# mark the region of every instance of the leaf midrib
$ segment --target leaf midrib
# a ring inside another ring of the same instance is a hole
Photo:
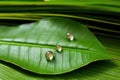
[[[46,48],[51,48],[56,49],[56,47],[57,43],[56,45],[44,44],[40,44],[27,42],[23,42],[11,41],[6,41],[0,40],[0,44],[10,45],[21,46],[33,47]],[[80,48],[74,47],[62,46],[62,50],[63,49],[75,50],[75,49],[79,51],[83,50],[97,52],[94,50],[92,50],[88,48]]]

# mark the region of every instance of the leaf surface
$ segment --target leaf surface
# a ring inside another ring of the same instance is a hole
[[[12,27],[5,26],[1,26],[0,29],[1,34],[0,35],[0,59],[14,64],[25,69],[36,73],[43,74],[59,74],[71,71],[86,65],[90,63],[98,60],[102,60],[111,58],[111,55],[107,53],[103,46],[100,43],[90,31],[85,27],[79,23],[67,19],[61,18],[46,18],[37,22],[29,24],[26,24],[18,26],[10,26]],[[47,51],[51,51],[53,52],[55,57],[53,61],[51,62],[47,61],[45,55]],[[75,38],[75,40],[73,41],[69,41],[66,37],[66,35],[68,32],[73,34]],[[56,49],[56,45],[58,45],[58,44],[62,46],[63,51],[61,52],[57,52]]]
[[[8,63],[6,63],[2,61],[0,61],[0,79],[5,80],[17,80],[15,79],[24,80],[47,80],[45,79],[50,80],[50,79],[54,80],[58,79],[61,80],[70,79],[77,80],[75,79],[84,80],[88,80],[86,79],[93,80],[119,80],[120,78],[119,74],[120,72],[120,62],[119,60],[110,59],[112,60],[107,61],[103,61],[97,62],[90,64],[89,65],[84,67],[71,72],[65,74],[57,75],[52,76],[42,75],[31,73],[22,69],[12,65]],[[118,59],[120,58],[120,47],[116,47],[120,45],[118,42],[120,42],[119,40],[105,37],[97,36],[97,37],[100,41],[107,49],[110,53],[115,55],[119,57]],[[110,44],[107,43],[112,43]]]

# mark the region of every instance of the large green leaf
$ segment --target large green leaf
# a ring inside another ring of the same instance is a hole
[[[103,61],[97,62],[90,64],[89,65],[74,71],[72,71],[72,72],[60,75],[48,76],[44,75],[40,75],[32,73],[29,72],[15,66],[8,63],[6,63],[2,61],[0,61],[0,79],[5,80],[17,80],[15,79],[20,80],[47,80],[45,79],[50,80],[64,80],[68,79],[77,80],[119,80],[120,78],[119,74],[120,72],[120,61],[118,60],[110,59],[112,60],[107,61]],[[119,40],[105,37],[97,36],[97,37],[101,42],[108,50],[110,53],[115,55],[119,57],[118,59],[120,58],[120,47],[117,47],[120,45],[120,41]]]
[[[68,72],[86,65],[94,61],[107,59],[111,58],[111,55],[107,53],[103,46],[100,43],[95,37],[87,28],[82,25],[78,23],[67,19],[59,18],[47,18],[34,23],[21,25],[19,26],[13,26],[9,27],[5,26],[1,26],[0,29],[1,34],[0,35],[0,59],[14,64],[23,68],[30,71],[41,74],[59,74],[63,73]],[[51,62],[47,61],[45,55],[45,54],[47,51],[51,51],[54,53],[55,57],[55,59]],[[75,38],[73,41],[70,41],[66,39],[66,33],[68,33],[68,32],[73,34]],[[56,49],[56,45],[58,45],[58,44],[62,46],[63,50],[62,52],[57,52]]]

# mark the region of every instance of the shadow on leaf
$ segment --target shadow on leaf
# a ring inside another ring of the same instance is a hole
[[[40,79],[38,78],[49,79],[55,79],[53,78],[57,79],[55,78],[60,79],[75,79],[82,78],[80,79],[85,78],[90,78],[88,79],[93,78],[96,76],[100,76],[98,75],[101,74],[108,71],[108,70],[117,66],[114,62],[108,60],[104,60],[102,61],[97,61],[92,63],[88,65],[78,69],[64,74],[56,75],[45,75],[33,73],[25,70],[19,67],[7,62],[1,61],[0,60],[0,64],[4,65],[14,70],[18,73],[23,74],[30,77]]]

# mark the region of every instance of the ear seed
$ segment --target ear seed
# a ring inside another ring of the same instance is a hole
[[[53,61],[54,57],[54,55],[52,51],[47,51],[45,55],[47,61]]]
[[[65,34],[67,35],[67,39],[70,39],[68,40],[72,41],[74,40],[74,36],[70,33]]]
[[[56,48],[57,51],[60,52],[62,51],[62,47],[59,45],[57,45]]]

